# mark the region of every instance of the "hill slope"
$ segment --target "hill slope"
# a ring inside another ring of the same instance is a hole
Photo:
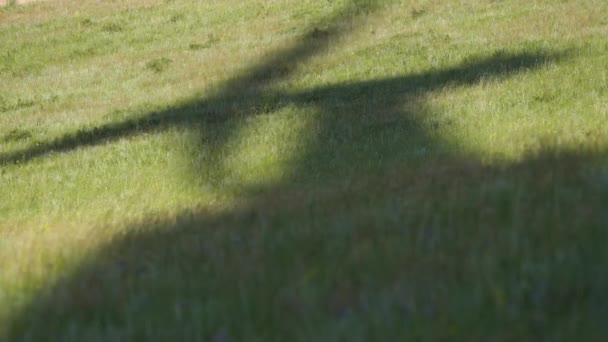
[[[608,137],[608,5],[601,1],[411,1],[273,1],[64,1],[0,8],[0,244],[0,334],[11,340],[175,339],[179,340],[392,339],[402,337],[422,339],[601,339],[606,333],[603,322],[608,305],[606,296],[608,172],[606,168]]]

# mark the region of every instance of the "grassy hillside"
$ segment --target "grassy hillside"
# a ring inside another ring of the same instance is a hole
[[[608,3],[598,0],[418,1],[243,1],[131,0],[127,1],[59,0],[0,8],[0,340],[34,341],[177,340],[418,340],[605,340],[608,334],[604,322],[608,309],[608,44]]]

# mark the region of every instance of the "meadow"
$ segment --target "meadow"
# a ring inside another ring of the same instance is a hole
[[[601,0],[445,0],[240,1],[236,0],[53,0],[0,7],[0,341],[202,340],[206,341],[365,340],[606,340],[608,303],[608,2]]]

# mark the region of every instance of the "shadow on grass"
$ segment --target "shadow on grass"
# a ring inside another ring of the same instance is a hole
[[[606,268],[608,264],[606,237],[608,190],[606,175],[594,174],[586,166],[602,157],[596,153],[544,151],[510,167],[485,167],[474,161],[444,158],[416,165],[395,167],[381,175],[350,178],[348,182],[314,189],[284,190],[276,188],[249,200],[248,205],[222,213],[200,210],[146,222],[126,229],[129,234],[93,252],[79,267],[40,294],[16,320],[9,340],[216,340],[341,340],[358,336],[365,340],[405,337],[416,339],[481,339],[600,338],[608,335],[603,322],[608,309]]]
[[[345,120],[351,120],[355,117],[366,119],[371,124],[378,119],[372,116],[377,113],[397,114],[394,108],[408,101],[413,102],[420,96],[446,87],[474,85],[482,79],[496,79],[558,61],[568,55],[564,53],[550,53],[540,52],[515,54],[500,52],[488,57],[472,59],[454,67],[410,75],[351,83],[331,85],[300,92],[270,91],[266,88],[278,81],[287,77],[296,64],[319,52],[327,43],[332,35],[328,31],[317,40],[311,32],[302,39],[306,42],[285,50],[223,86],[218,94],[205,100],[197,101],[175,108],[150,113],[141,117],[113,123],[69,134],[52,141],[39,143],[35,146],[0,155],[0,166],[15,163],[25,163],[35,158],[42,157],[50,153],[66,152],[88,146],[93,146],[119,139],[175,126],[198,127],[202,141],[206,144],[200,148],[219,150],[233,135],[238,122],[257,111],[251,109],[263,106],[267,113],[290,104],[318,107],[323,114],[320,118],[322,127],[334,122],[331,128],[322,128],[330,133],[341,125],[335,119],[340,116]],[[425,132],[414,128],[411,135],[424,140]]]
[[[190,126],[197,123],[221,123],[234,118],[249,114],[252,106],[261,102],[260,97],[264,96],[265,88],[282,79],[287,78],[297,65],[327,49],[330,44],[351,30],[362,15],[378,7],[371,2],[366,6],[346,6],[332,15],[312,24],[312,28],[292,45],[274,53],[260,63],[254,65],[238,76],[221,85],[215,93],[204,99],[194,101],[182,106],[169,108],[162,111],[152,112],[137,118],[111,123],[90,129],[84,129],[47,142],[41,142],[34,146],[10,153],[0,154],[0,165],[15,163],[25,163],[35,158],[42,157],[50,153],[68,152],[78,148],[97,145],[111,141],[153,131],[163,130],[173,126]],[[213,135],[218,143],[229,137],[218,134]],[[228,135],[228,130],[220,130]]]
[[[290,175],[262,189],[261,194],[250,196],[242,207],[219,213],[196,210],[126,228],[130,235],[92,252],[90,258],[40,294],[15,319],[8,340],[290,340],[296,338],[311,340],[369,339],[420,338],[481,338],[562,337],[600,333],[608,305],[605,290],[608,280],[603,270],[608,265],[605,245],[608,195],[606,177],[587,165],[605,159],[605,151],[541,151],[517,164],[491,167],[449,152],[411,164],[407,152],[418,146],[434,150],[443,148],[410,113],[401,113],[404,101],[419,101],[423,95],[449,86],[472,86],[483,78],[500,78],[558,61],[564,54],[539,52],[515,54],[502,53],[467,61],[453,67],[398,77],[332,85],[296,92],[272,91],[271,84],[289,76],[294,67],[324,49],[329,41],[344,33],[336,23],[344,21],[352,9],[327,20],[328,31],[311,30],[301,41],[246,71],[209,98],[123,122],[105,125],[0,157],[0,164],[25,162],[52,152],[62,152],[181,124],[200,131],[199,146],[221,161],[221,149],[235,134],[235,122],[252,114],[251,107],[261,104],[273,111],[287,105],[312,106],[317,110],[315,135],[294,159]],[[370,176],[363,164],[377,166],[380,172]],[[385,138],[390,131],[404,139],[396,141]],[[293,186],[314,173],[307,186]],[[327,182],[327,178],[342,178],[342,182]]]

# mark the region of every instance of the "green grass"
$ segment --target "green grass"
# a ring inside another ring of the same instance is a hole
[[[59,0],[0,8],[0,292],[0,340],[206,340],[217,341],[244,340],[606,340],[608,239],[608,5],[603,1],[333,1],[85,1]]]

